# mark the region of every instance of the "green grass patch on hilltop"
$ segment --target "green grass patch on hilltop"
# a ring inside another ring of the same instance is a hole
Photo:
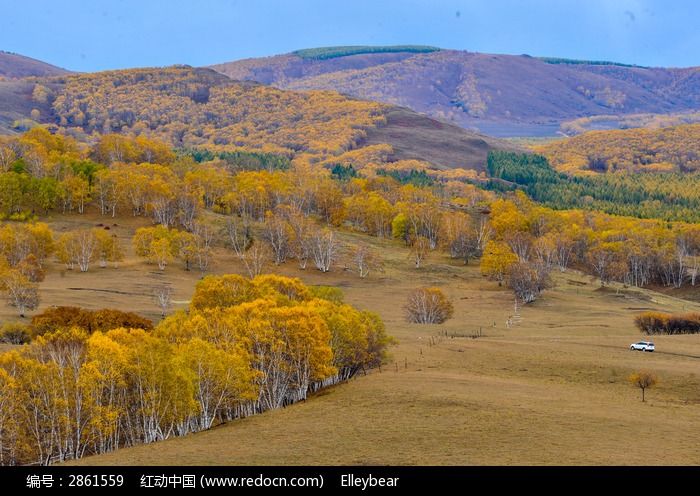
[[[347,46],[325,47],[314,48],[297,50],[291,53],[297,56],[304,59],[323,60],[353,55],[380,53],[396,53],[400,52],[421,53],[439,52],[440,48],[430,46],[414,45],[396,45],[394,46]]]
[[[546,63],[553,64],[582,65],[593,65],[610,66],[631,67],[644,68],[646,67],[633,64],[628,64],[616,62],[609,61],[589,60],[584,60],[564,58],[554,57],[534,57]]]

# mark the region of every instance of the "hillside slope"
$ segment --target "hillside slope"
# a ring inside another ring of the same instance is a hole
[[[0,51],[0,76],[7,78],[20,78],[34,76],[55,76],[70,73],[67,70],[32,58],[9,52]]]
[[[51,98],[55,90],[59,90],[62,86],[60,81],[48,78],[35,81],[30,78],[10,79],[0,80],[0,135],[22,132],[32,116],[43,122],[53,122],[53,111],[51,107]],[[40,91],[34,92],[38,85],[42,87]]]
[[[460,168],[470,170],[485,171],[488,152],[495,149],[499,150],[518,151],[518,147],[512,143],[465,130],[455,125],[431,118],[403,107],[391,107],[386,113],[386,124],[369,130],[366,139],[362,144],[367,145],[386,143],[391,145],[394,151],[390,158],[392,160],[423,160],[432,164],[439,169],[449,169]]]
[[[674,113],[696,109],[700,103],[700,71],[696,68],[678,69],[648,68],[608,63],[582,63],[558,59],[541,59],[528,56],[495,55],[452,50],[442,50],[426,53],[399,52],[387,53],[365,53],[319,60],[291,54],[232,62],[211,66],[216,70],[234,79],[253,80],[287,89],[332,89],[352,96],[403,106],[496,136],[537,135],[555,134],[562,122],[582,117],[607,114]]]
[[[546,156],[552,165],[560,171],[578,173],[618,172],[700,172],[700,124],[689,124],[655,129],[637,129],[592,131],[570,138],[554,141],[535,148],[540,153]]]
[[[134,69],[40,79],[35,83],[14,80],[0,81],[0,93],[7,97],[0,99],[0,122],[8,133],[13,121],[29,118],[33,110],[37,108],[40,122],[54,124],[71,129],[84,137],[92,133],[134,133],[157,137],[176,147],[205,147],[222,150],[243,148],[281,154],[290,158],[301,157],[314,163],[363,146],[385,143],[393,147],[390,161],[408,158],[427,161],[436,169],[462,168],[483,171],[489,149],[512,149],[512,145],[469,132],[456,126],[443,123],[406,109],[350,98],[328,91],[299,92],[284,90],[249,82],[234,81],[210,69],[177,66],[168,68]],[[32,96],[35,85],[47,88],[49,102],[43,106]]]

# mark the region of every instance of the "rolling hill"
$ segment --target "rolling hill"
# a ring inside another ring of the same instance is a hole
[[[557,170],[570,173],[631,172],[676,172],[687,173],[700,171],[700,124],[689,124],[653,129],[635,129],[596,131],[591,131],[568,139],[558,140],[536,147],[536,151],[545,155]]]
[[[178,66],[169,68],[136,69],[44,78],[36,81],[18,80],[0,81],[0,94],[7,95],[0,100],[0,122],[7,132],[15,131],[17,121],[33,119],[42,123],[59,125],[83,136],[94,132],[143,134],[160,138],[176,147],[206,147],[224,150],[243,148],[284,155],[290,158],[301,157],[314,163],[360,147],[379,144],[392,145],[389,161],[412,159],[428,162],[436,169],[462,168],[484,171],[488,151],[492,149],[514,149],[512,144],[486,137],[417,113],[409,109],[351,98],[327,91],[302,92],[283,90],[246,81],[234,81],[210,69]],[[36,93],[46,93],[46,98],[37,98]]]
[[[61,76],[69,73],[69,71],[41,61],[10,52],[0,51],[0,135],[13,133],[20,129],[13,129],[13,124],[17,122],[30,117],[32,110],[36,109],[41,115],[48,117],[51,113],[50,102],[46,100],[33,99],[33,91],[37,83],[24,78]],[[47,83],[48,87],[53,87],[55,83]]]
[[[389,160],[423,160],[442,170],[458,168],[480,172],[485,171],[486,162],[489,151],[496,150],[518,151],[520,147],[509,142],[466,130],[455,125],[431,118],[403,107],[389,107],[386,112],[386,124],[369,130],[366,139],[362,142],[363,146],[383,143],[390,144],[394,151]]]
[[[0,77],[9,78],[20,78],[34,76],[56,76],[71,72],[64,69],[32,58],[9,52],[0,51]]]
[[[475,53],[465,51],[425,49],[419,52],[415,47],[348,51],[344,49],[316,49],[329,55],[322,57],[308,56],[313,50],[255,59],[249,59],[215,65],[212,68],[236,80],[251,80],[293,90],[330,89],[355,97],[408,107],[416,111],[494,136],[543,136],[555,134],[563,122],[588,116],[609,115],[682,113],[696,109],[700,104],[700,70],[696,68],[669,69],[651,68],[604,62]]]

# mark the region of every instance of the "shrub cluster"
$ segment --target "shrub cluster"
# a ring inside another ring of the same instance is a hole
[[[31,340],[30,329],[24,324],[12,322],[8,322],[0,326],[0,343],[16,345],[19,345],[27,343]]]
[[[63,306],[49,308],[32,318],[31,325],[32,331],[35,336],[39,336],[57,329],[66,329],[76,327],[83,329],[89,333],[100,331],[105,332],[118,328],[135,328],[149,331],[153,329],[153,322],[132,312],[125,312],[113,309],[104,309],[93,311],[77,307]]]
[[[700,333],[700,313],[672,314],[657,312],[646,312],[639,315],[635,318],[635,324],[643,333],[650,334],[667,334],[671,335],[678,334],[693,334]]]

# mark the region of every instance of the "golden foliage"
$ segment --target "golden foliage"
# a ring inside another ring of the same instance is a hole
[[[486,244],[480,265],[482,274],[496,280],[501,286],[510,269],[519,261],[517,256],[506,243],[493,240]]]
[[[349,378],[362,368],[380,364],[389,340],[379,317],[344,304],[313,297],[311,291],[298,280],[273,275],[259,276],[251,281],[232,275],[205,279],[197,287],[189,313],[180,312],[163,320],[152,332],[142,328],[112,327],[119,324],[140,326],[130,315],[112,311],[92,313],[70,308],[55,309],[35,319],[42,332],[29,346],[0,355],[0,464],[43,463],[73,459],[210,428],[217,423],[280,407],[291,401],[303,400],[311,390]]]
[[[700,170],[700,123],[655,129],[639,129],[600,131],[592,131],[570,138],[535,147],[536,151],[546,156],[553,167],[564,172],[582,174],[601,172],[685,172]]]
[[[414,290],[409,296],[405,306],[406,318],[409,322],[423,324],[441,324],[452,317],[454,310],[453,305],[440,289],[435,287],[428,287]]]
[[[299,93],[246,83],[234,82],[209,70],[183,67],[158,69],[137,69],[68,76],[62,93],[54,100],[53,109],[65,125],[79,127],[89,133],[95,131],[103,133],[125,132],[161,138],[174,146],[190,146],[213,145],[222,149],[247,148],[292,155],[304,152],[325,155],[341,153],[350,149],[366,134],[364,130],[384,122],[383,106],[376,103],[348,99],[336,93],[317,91]]]

